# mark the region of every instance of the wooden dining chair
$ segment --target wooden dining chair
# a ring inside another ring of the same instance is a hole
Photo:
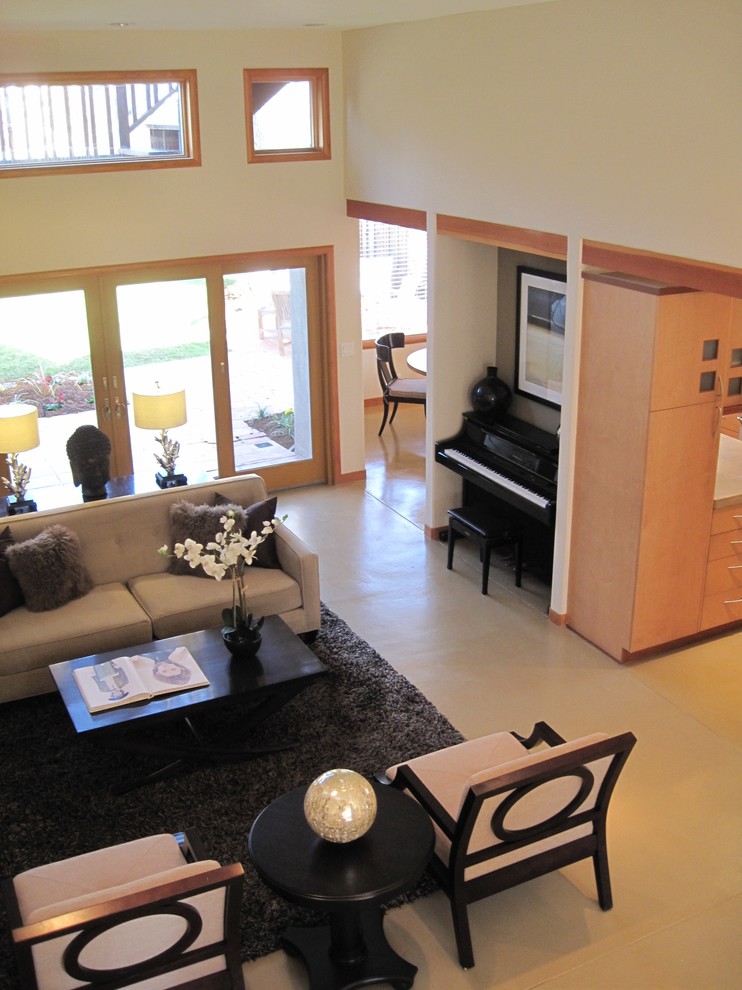
[[[392,332],[379,337],[376,342],[377,373],[382,390],[383,402],[383,417],[378,436],[382,434],[388,419],[390,404],[392,408],[390,423],[394,421],[399,403],[407,403],[422,404],[426,413],[427,389],[427,380],[422,378],[399,378],[394,365],[393,350],[403,348],[405,344],[405,335],[401,332]]]

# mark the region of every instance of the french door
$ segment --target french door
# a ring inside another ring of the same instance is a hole
[[[328,481],[326,384],[323,371],[325,271],[322,256],[311,252],[282,253],[164,265],[41,280],[0,283],[0,403],[19,397],[39,407],[41,447],[23,457],[35,473],[32,485],[69,484],[71,475],[63,447],[76,426],[93,422],[111,441],[111,477],[136,474],[138,490],[145,490],[157,471],[155,433],[135,426],[131,395],[186,389],[187,422],[169,433],[181,445],[177,468],[193,481],[258,471],[271,489]]]
[[[215,323],[223,313],[224,324],[215,335],[220,349],[216,364],[215,396],[221,473],[227,475],[258,470],[272,488],[281,488],[327,481],[327,392],[322,359],[322,334],[312,328],[321,326],[321,291],[320,262],[318,258],[284,257],[278,267],[267,268],[262,260],[223,267],[221,288],[224,305],[216,314]]]

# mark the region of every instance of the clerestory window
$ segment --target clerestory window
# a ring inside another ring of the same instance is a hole
[[[327,68],[309,69],[245,69],[244,76],[248,163],[325,160],[331,158],[329,111],[329,77]]]
[[[200,165],[195,69],[169,71],[54,73],[27,75],[0,75],[0,176],[68,171],[91,171],[191,166]]]

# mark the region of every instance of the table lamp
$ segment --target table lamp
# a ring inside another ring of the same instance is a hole
[[[0,452],[5,452],[9,468],[10,480],[3,478],[3,483],[14,500],[8,502],[8,514],[13,515],[36,511],[37,507],[35,502],[25,497],[26,491],[31,475],[31,469],[18,461],[18,453],[38,447],[40,443],[38,424],[38,409],[31,404],[12,403],[0,407]]]
[[[176,392],[147,394],[132,393],[135,425],[140,428],[160,431],[155,441],[162,447],[162,453],[155,453],[155,459],[164,471],[155,474],[155,481],[161,489],[172,488],[187,484],[186,475],[175,473],[175,464],[180,451],[179,442],[169,439],[167,430],[185,424],[187,420],[185,394],[185,389]]]

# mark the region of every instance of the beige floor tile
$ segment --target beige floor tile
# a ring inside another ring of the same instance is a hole
[[[633,730],[639,739],[617,788],[608,824],[615,907],[604,914],[597,905],[591,866],[586,862],[471,906],[476,966],[465,973],[456,964],[447,900],[440,893],[388,914],[385,927],[396,949],[419,966],[415,990],[563,988],[567,990],[730,990],[742,985],[739,942],[742,901],[742,633],[724,636],[636,664],[621,666],[585,641],[547,620],[548,588],[530,574],[516,590],[508,565],[493,567],[488,596],[480,595],[481,567],[475,547],[457,542],[453,572],[446,571],[446,546],[423,537],[424,476],[421,458],[422,424],[416,408],[401,408],[394,426],[385,430],[383,445],[376,441],[377,411],[367,415],[368,481],[338,488],[284,493],[293,527],[320,551],[323,599],[414,684],[468,737],[504,728],[525,730],[543,718],[569,738],[593,730]],[[302,968],[279,955],[246,966],[251,988],[307,986]]]
[[[322,599],[423,692],[467,738],[502,729],[528,730],[535,720],[545,719],[568,738],[597,730],[633,730],[639,739],[619,782],[609,818],[609,848],[615,904],[609,913],[599,910],[590,863],[582,863],[471,906],[476,967],[463,972],[456,961],[448,904],[441,892],[388,914],[385,927],[396,950],[419,966],[414,990],[735,990],[742,985],[742,697],[742,632],[722,636],[631,665],[621,666],[573,633],[547,621],[548,586],[527,572],[521,589],[514,589],[512,570],[504,561],[493,567],[488,596],[480,595],[481,566],[474,546],[457,542],[453,571],[446,571],[446,545],[424,538],[424,419],[418,407],[401,407],[395,423],[378,439],[379,409],[367,413],[367,481],[343,486],[307,488],[279,494],[279,512],[289,512],[289,526],[319,552]],[[279,952],[244,966],[248,990],[305,990],[308,984],[303,966]]]

